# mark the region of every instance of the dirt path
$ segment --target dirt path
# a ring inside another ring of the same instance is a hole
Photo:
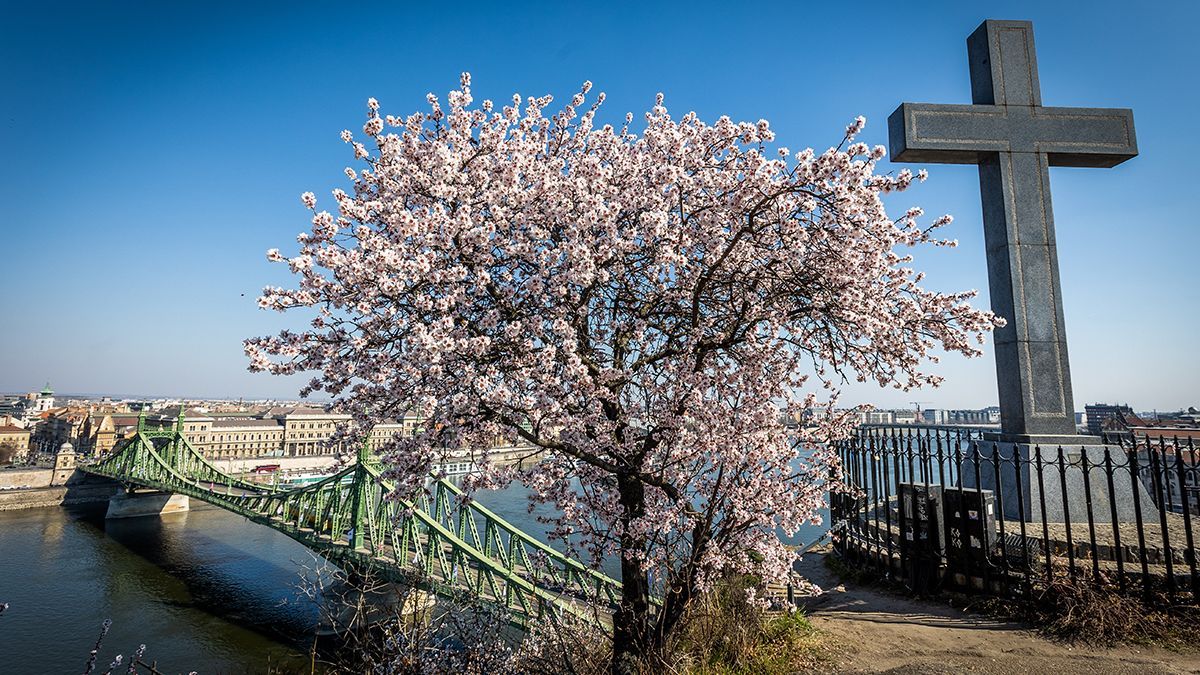
[[[1050,673],[1054,675],[1138,673],[1200,673],[1200,654],[1179,654],[1165,650],[1136,647],[1105,649],[1060,644],[1042,638],[1024,626],[970,614],[943,604],[920,601],[863,586],[843,586],[825,566],[822,554],[809,554],[801,564],[804,574],[827,591],[807,603],[811,623],[832,637],[837,655],[828,671],[842,673],[907,673],[934,675],[966,672],[983,673]]]

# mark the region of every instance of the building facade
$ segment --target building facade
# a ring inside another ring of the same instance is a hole
[[[36,419],[35,400],[27,396],[5,396],[0,398],[0,417],[7,417],[18,426],[28,427]]]
[[[998,406],[991,406],[976,410],[957,409],[945,411],[945,423],[953,425],[998,425],[1001,420],[1000,410]]]
[[[107,454],[122,440],[134,434],[137,428],[138,416],[127,411],[122,412],[99,410],[92,410],[81,426],[78,438],[75,444],[80,454],[97,456]]]
[[[183,434],[190,444],[206,457],[217,460],[315,456],[338,454],[349,449],[331,441],[340,426],[349,423],[351,416],[307,407],[274,407],[256,410],[232,412],[204,412],[189,408],[183,410]],[[398,433],[411,435],[418,427],[418,417],[411,416],[397,423],[376,425],[369,437],[368,443],[374,449],[385,443]],[[161,410],[159,414],[146,419],[149,426],[177,424],[179,417],[179,405]]]
[[[54,393],[48,382],[41,392],[37,396],[35,400],[35,413],[44,413],[54,408]]]
[[[90,414],[86,407],[71,406],[54,408],[39,413],[39,420],[33,435],[32,444],[34,450],[48,454],[53,453],[64,443],[75,445],[80,435],[80,431]]]
[[[30,440],[30,433],[28,429],[23,428],[12,425],[2,425],[0,429],[0,461],[6,461],[19,462],[24,460],[28,455]]]
[[[1099,437],[1115,423],[1119,423],[1124,426],[1123,421],[1126,416],[1134,417],[1133,409],[1126,405],[1117,405],[1096,403],[1085,406],[1085,416],[1087,424],[1088,434]]]

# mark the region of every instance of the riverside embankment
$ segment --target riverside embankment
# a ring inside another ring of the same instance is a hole
[[[105,502],[120,488],[117,483],[76,471],[64,482],[54,480],[54,470],[50,468],[0,468],[0,511]]]

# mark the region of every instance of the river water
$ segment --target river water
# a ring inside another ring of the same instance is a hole
[[[0,512],[0,602],[10,605],[0,616],[0,674],[81,673],[105,618],[114,622],[97,659],[102,673],[117,653],[128,655],[140,644],[147,644],[145,661],[156,661],[163,673],[220,673],[309,672],[309,653],[317,611],[297,595],[301,569],[319,566],[307,549],[284,535],[193,499],[191,511],[164,516],[105,521],[103,504]],[[546,529],[527,514],[524,488],[515,487],[480,499],[500,516],[537,537]]]

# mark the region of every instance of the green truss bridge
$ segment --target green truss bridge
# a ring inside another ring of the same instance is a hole
[[[584,619],[608,622],[620,596],[620,583],[565,555],[510,524],[480,504],[462,499],[462,491],[444,479],[431,478],[426,490],[412,500],[398,499],[365,447],[359,451],[356,462],[316,483],[289,489],[245,481],[218,470],[184,438],[180,423],[167,428],[151,429],[140,423],[137,432],[99,462],[79,467],[82,471],[116,480],[127,486],[183,495],[210,503],[286,534],[332,562],[366,565],[390,579],[446,597],[458,597],[466,593],[507,609],[513,624],[523,625],[536,618],[568,612]]]

